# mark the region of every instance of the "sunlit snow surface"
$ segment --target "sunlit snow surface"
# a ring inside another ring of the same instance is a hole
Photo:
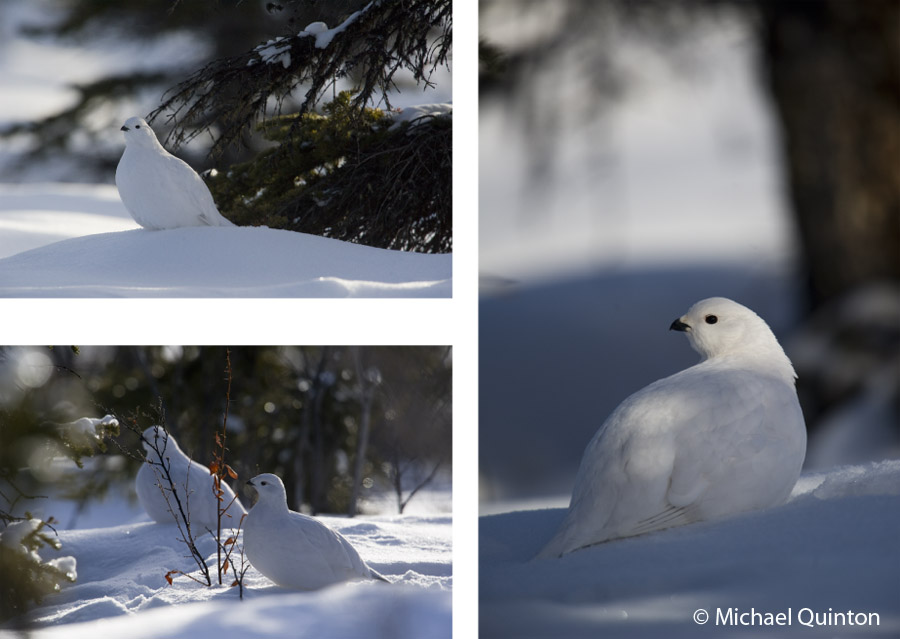
[[[219,228],[198,227],[149,232],[139,228],[126,212],[114,187],[99,185],[30,184],[22,186],[0,185],[0,297],[450,297],[452,287],[450,255],[431,255],[379,249],[300,233],[257,227]]]
[[[118,637],[141,638],[182,637],[191,639],[228,636],[322,638],[336,637],[385,638],[451,637],[452,517],[447,513],[360,516],[353,519],[325,516],[319,518],[346,537],[370,565],[393,583],[359,582],[340,584],[317,592],[297,592],[277,587],[251,567],[245,575],[244,601],[239,600],[238,587],[228,587],[233,578],[225,579],[225,585],[208,588],[180,575],[170,587],[165,580],[166,571],[178,569],[198,575],[174,525],[151,523],[123,502],[114,500],[88,516],[93,526],[116,520],[136,522],[86,529],[60,530],[61,551],[42,550],[47,559],[63,553],[77,558],[78,583],[64,585],[60,593],[46,598],[30,617],[41,630],[31,633],[31,637]],[[198,549],[215,564],[215,546],[208,534],[199,540]],[[0,631],[0,637],[13,637],[10,631]]]
[[[525,510],[482,517],[480,527],[480,638],[599,637],[900,637],[900,461],[891,460],[803,476],[787,505],[714,522],[705,522],[603,544],[556,559],[531,559],[553,533],[563,515],[564,509]],[[793,609],[793,624],[779,628],[715,624],[716,609],[781,613]],[[823,614],[829,611],[878,613],[879,625],[803,627],[796,616],[804,607]],[[713,620],[698,626],[691,617],[700,608],[712,613]]]

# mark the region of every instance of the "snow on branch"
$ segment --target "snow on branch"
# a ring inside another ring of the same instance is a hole
[[[300,113],[309,111],[339,79],[353,77],[355,86],[354,105],[358,110],[369,104],[381,104],[390,109],[388,93],[395,87],[394,76],[400,70],[409,70],[417,83],[432,87],[431,76],[437,67],[448,64],[451,51],[452,29],[452,0],[384,0],[370,3],[330,30],[322,23],[313,23],[297,34],[278,37],[238,56],[216,60],[170,90],[162,104],[149,115],[151,121],[163,113],[176,124],[167,141],[177,146],[189,141],[209,128],[213,119],[221,128],[211,151],[214,156],[221,154],[228,145],[242,141],[254,123],[265,115],[272,99],[279,106],[298,89],[303,92]]]

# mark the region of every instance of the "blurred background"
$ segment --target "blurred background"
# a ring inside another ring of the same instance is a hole
[[[584,447],[613,408],[642,386],[697,362],[684,338],[666,329],[698,299],[723,295],[750,307],[770,324],[799,372],[798,389],[810,435],[806,471],[900,456],[900,4],[892,0],[802,2],[754,0],[681,0],[672,2],[608,0],[480,0],[480,484],[482,513],[539,505],[565,506]]]
[[[0,92],[5,97],[0,104],[0,182],[66,181],[111,183],[124,143],[118,130],[126,118],[136,115],[144,117],[161,104],[165,92],[216,59],[238,56],[276,37],[296,33],[315,20],[334,26],[367,4],[364,0],[201,0],[195,3],[178,0],[4,0],[0,5]],[[202,135],[177,149],[177,154],[199,171],[247,160],[271,145],[259,135],[247,135],[247,146],[232,146],[215,162],[206,156],[213,142],[212,135]],[[435,70],[433,87],[425,86],[404,69],[395,75],[391,102],[394,108],[424,102],[450,101],[450,70],[442,66]],[[281,110],[290,114],[303,100],[304,88],[282,96]],[[164,117],[151,123],[162,142],[171,129]],[[337,83],[335,92],[352,87],[353,77]],[[273,95],[270,112],[275,112],[276,100]],[[213,112],[205,118],[222,116]]]
[[[310,513],[355,513],[451,512],[451,394],[452,352],[449,347],[290,346],[278,347],[84,347],[3,347],[0,356],[0,517],[21,516],[27,509],[40,518],[53,516],[62,528],[121,525],[132,515],[125,502],[142,513],[132,487],[142,457],[138,433],[154,424],[165,424],[185,453],[206,466],[213,460],[216,432],[222,428],[227,403],[227,462],[239,473],[232,485],[249,508],[250,500],[243,483],[261,472],[273,472],[284,479],[291,508]],[[83,417],[101,418],[110,413],[119,421],[119,435],[108,437],[103,445],[70,423]],[[231,391],[225,366],[231,361]]]

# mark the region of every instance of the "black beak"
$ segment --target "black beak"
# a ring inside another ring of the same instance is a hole
[[[120,129],[122,131],[129,131],[130,129],[128,127],[123,125]]]
[[[247,480],[246,484],[252,486],[256,487],[255,486],[252,481],[253,480]]]
[[[677,319],[670,325],[669,330],[683,331],[682,332],[686,331],[691,328],[689,325],[683,322],[679,319]]]

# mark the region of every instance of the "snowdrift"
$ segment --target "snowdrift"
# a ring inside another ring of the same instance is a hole
[[[192,638],[229,636],[321,638],[336,637],[450,638],[451,631],[451,517],[446,515],[423,516],[375,516],[354,518],[324,517],[320,518],[343,535],[358,549],[363,559],[393,583],[357,582],[341,584],[316,592],[297,592],[279,588],[250,566],[246,574],[243,602],[230,576],[223,586],[206,587],[183,576],[175,576],[171,586],[165,582],[165,573],[175,568],[189,572],[195,569],[174,524],[140,523],[95,529],[58,531],[62,548],[57,554],[73,555],[77,560],[77,583],[64,585],[60,593],[46,598],[29,616],[36,626],[45,628],[31,632],[31,638],[128,637],[133,638],[188,637]],[[208,534],[198,541],[198,549],[215,564],[215,543]],[[20,636],[8,631],[0,631],[2,637]],[[55,551],[45,548],[41,554],[52,557]]]
[[[555,530],[565,511],[553,509],[512,512],[480,518],[480,637],[689,637],[712,636],[900,637],[900,461],[885,461],[802,477],[790,501],[781,507],[602,544],[558,559],[532,560]],[[716,624],[716,611],[738,608],[739,612],[786,613],[790,607],[792,624],[770,627]],[[801,608],[818,613],[877,613],[878,625],[840,625],[832,615],[832,625],[801,625],[807,618]],[[702,609],[712,616],[706,624],[695,623],[693,614]]]
[[[0,259],[0,296],[19,297],[449,297],[451,293],[451,256],[429,255],[379,249],[294,232],[261,228],[196,227],[158,231],[137,230],[97,234],[67,240]]]
[[[119,199],[114,186],[39,184],[35,185],[0,185],[0,297],[450,297],[452,293],[452,256],[423,254],[380,249],[301,233],[258,227],[219,228],[201,227],[154,231],[137,228]]]

